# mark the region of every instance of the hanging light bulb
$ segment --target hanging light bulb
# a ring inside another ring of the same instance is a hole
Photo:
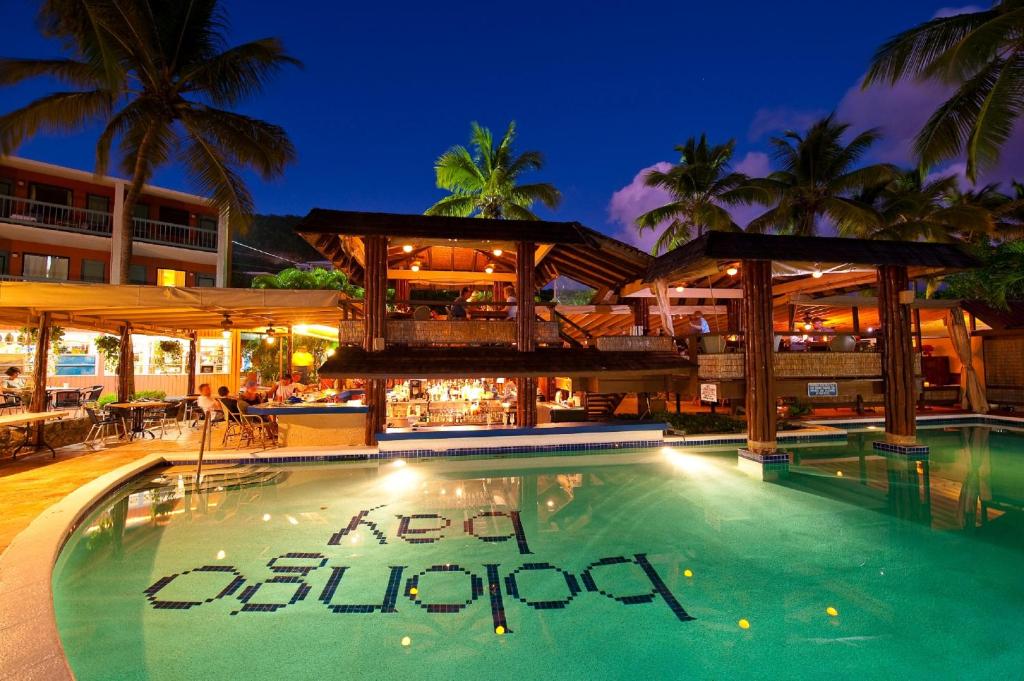
[[[273,336],[267,336],[265,340],[266,344],[269,345],[274,345],[277,339]]]
[[[500,248],[494,248],[492,252],[495,257],[499,257],[503,254],[503,250]]]
[[[410,265],[410,270],[413,272],[419,272],[420,270],[420,263],[419,261],[415,261]]]
[[[811,321],[807,320],[806,319],[803,325],[804,330],[807,331],[811,330],[813,327]]]
[[[223,330],[222,330],[221,334],[223,338],[230,338],[232,334],[231,335],[231,330],[233,326],[233,321],[228,313],[224,313],[223,318],[220,324]]]
[[[266,330],[266,343],[269,345],[273,345],[276,341],[276,334],[275,330],[273,326],[268,326]]]
[[[413,246],[410,244],[406,244],[402,246],[402,249],[404,253],[411,253],[413,250]]]
[[[823,274],[819,266],[816,265],[814,270],[812,273],[812,277],[816,279],[822,278]]]
[[[485,273],[490,274],[494,273],[494,266],[492,263],[488,263],[485,267],[484,269]]]
[[[681,285],[675,287],[675,291],[680,294],[684,292],[685,291],[685,287]]]
[[[734,266],[729,266],[731,267],[727,268],[726,273],[730,276],[734,276],[738,273],[738,269]]]

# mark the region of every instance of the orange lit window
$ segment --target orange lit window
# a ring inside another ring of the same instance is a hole
[[[185,285],[185,272],[171,269],[157,269],[157,284],[161,286],[182,287]]]

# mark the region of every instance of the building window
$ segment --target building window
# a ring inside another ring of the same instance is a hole
[[[67,257],[41,255],[33,254],[24,254],[22,263],[23,269],[22,274],[26,279],[68,281],[69,261]]]
[[[185,226],[189,225],[189,211],[165,206],[159,206],[159,220],[163,222]]]
[[[111,201],[109,197],[90,194],[87,197],[87,209],[100,212],[109,213],[111,210],[110,203]]]
[[[4,179],[0,179],[0,196],[13,196],[13,184],[10,180]]]
[[[217,231],[218,227],[218,220],[215,218],[207,216],[200,216],[198,219],[198,227],[201,229],[211,231]]]
[[[145,265],[133,264],[129,266],[128,279],[129,283],[134,284],[146,284],[147,273]]]
[[[57,186],[37,183],[30,183],[29,199],[36,201],[66,206],[72,206],[72,191],[66,188]]]
[[[195,285],[198,287],[216,287],[216,282],[215,275],[200,273],[196,273],[195,278]]]
[[[157,271],[157,285],[162,286],[177,287],[181,287],[185,286],[185,279],[186,273],[183,271],[159,268]]]
[[[133,205],[132,213],[133,219],[149,219],[149,205],[142,203],[137,203]]]
[[[9,263],[9,253],[5,251],[0,251],[0,275],[4,275],[8,273]]]
[[[87,282],[102,283],[106,281],[106,265],[104,261],[87,259],[82,259],[81,280]]]

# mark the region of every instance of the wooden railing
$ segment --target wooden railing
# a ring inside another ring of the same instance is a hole
[[[882,376],[881,354],[869,352],[795,352],[793,353],[775,353],[774,358],[774,372],[776,378],[877,378]],[[740,352],[717,354],[702,354],[698,356],[698,376],[703,379],[735,380],[744,378],[744,354]],[[915,374],[920,374],[920,356],[915,354]]]
[[[593,339],[593,346],[602,351],[651,352],[676,352],[676,348],[672,338],[665,336],[601,336]]]
[[[399,319],[387,320],[386,332],[389,344],[410,345],[513,345],[516,337],[516,322],[512,320],[481,321],[477,320],[462,320],[458,321],[440,320],[423,321]],[[357,345],[363,343],[363,320],[342,320],[339,325],[339,342],[343,345]],[[557,322],[537,321],[535,325],[535,340],[542,344],[561,344]]]

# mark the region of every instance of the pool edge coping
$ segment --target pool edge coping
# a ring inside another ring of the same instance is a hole
[[[67,539],[82,520],[103,498],[132,478],[148,470],[166,464],[164,454],[151,454],[108,472],[76,489],[35,517],[26,529],[17,534],[0,556],[0,631],[9,642],[13,633],[19,652],[13,660],[5,660],[0,670],[0,676],[29,680],[51,681],[75,679],[60,638],[55,614],[52,581],[55,566]]]

